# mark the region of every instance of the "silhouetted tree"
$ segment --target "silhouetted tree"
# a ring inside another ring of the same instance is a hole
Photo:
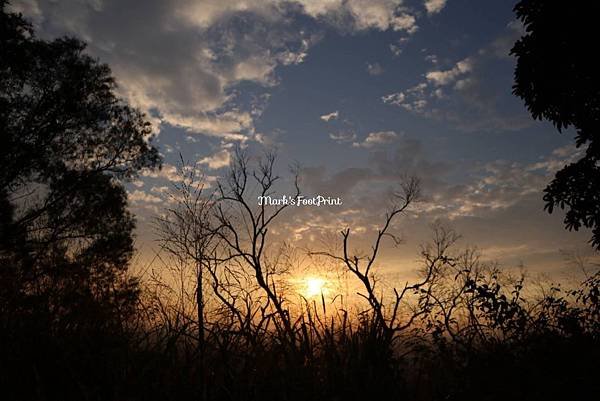
[[[413,203],[417,201],[420,195],[420,180],[415,177],[410,177],[400,183],[400,190],[394,193],[391,207],[386,213],[384,223],[378,231],[370,252],[367,256],[351,253],[349,242],[351,228],[346,228],[341,231],[342,239],[342,251],[341,255],[325,252],[311,252],[315,255],[323,255],[339,262],[359,280],[366,294],[361,292],[357,294],[368,301],[374,315],[375,328],[381,332],[383,341],[390,344],[395,335],[409,328],[413,323],[425,310],[411,312],[404,322],[398,314],[407,294],[417,293],[424,287],[428,285],[437,261],[429,263],[429,272],[421,282],[413,284],[406,283],[400,291],[394,288],[394,299],[391,305],[387,305],[388,312],[381,296],[377,294],[376,288],[377,281],[372,269],[375,264],[384,239],[389,238],[397,245],[401,242],[400,238],[389,231],[394,219],[406,212]]]
[[[163,249],[179,260],[181,265],[192,269],[195,283],[195,294],[196,314],[198,329],[198,352],[201,358],[204,350],[205,334],[204,312],[205,302],[203,283],[206,279],[205,270],[211,269],[216,247],[215,234],[211,219],[213,213],[214,201],[212,194],[205,190],[205,184],[204,177],[196,172],[195,166],[186,164],[182,158],[179,173],[180,181],[175,182],[169,195],[169,199],[172,206],[167,207],[164,214],[156,218],[156,230]]]
[[[142,168],[159,166],[160,161],[157,150],[150,144],[151,126],[142,113],[126,104],[115,95],[116,86],[109,67],[86,55],[84,42],[71,38],[61,38],[51,41],[36,38],[31,26],[19,15],[7,12],[7,1],[0,1],[0,186],[0,314],[4,324],[35,321],[35,326],[76,329],[81,325],[99,327],[126,312],[137,293],[136,282],[126,275],[133,247],[134,218],[127,209],[127,196],[121,181],[132,177]]]
[[[572,126],[576,131],[576,146],[586,148],[582,158],[558,171],[554,179],[545,190],[545,209],[551,213],[556,206],[567,210],[565,220],[566,228],[577,230],[583,226],[592,229],[593,235],[590,242],[600,251],[600,137],[600,61],[590,45],[597,36],[596,16],[600,10],[599,3],[582,1],[562,2],[539,0],[522,0],[515,7],[516,16],[524,23],[526,34],[515,43],[511,51],[517,58],[513,93],[523,99],[534,119],[547,119],[560,131]]]
[[[292,319],[285,303],[285,296],[280,291],[275,278],[285,270],[284,264],[278,262],[277,258],[273,261],[267,257],[268,242],[267,235],[273,223],[290,204],[286,204],[270,208],[264,201],[254,207],[254,196],[266,197],[273,195],[276,182],[281,178],[274,171],[276,155],[272,152],[259,159],[257,168],[249,167],[249,156],[238,148],[226,178],[217,183],[217,195],[216,218],[218,222],[216,234],[223,244],[219,263],[231,262],[240,263],[248,267],[255,282],[275,310],[277,318],[273,320],[283,339],[293,347],[295,346],[295,336]],[[294,199],[300,195],[298,167],[291,168],[294,175]],[[265,318],[266,307],[262,312]]]

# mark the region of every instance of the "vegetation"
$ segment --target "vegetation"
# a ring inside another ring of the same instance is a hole
[[[171,205],[156,219],[156,231],[161,241],[163,268],[142,282],[129,275],[134,219],[128,211],[123,182],[145,168],[159,167],[159,155],[149,142],[151,130],[144,116],[114,95],[115,84],[108,68],[85,55],[82,42],[65,38],[50,42],[36,39],[29,25],[19,16],[6,12],[2,1],[1,25],[0,94],[1,163],[0,222],[0,383],[4,400],[343,400],[382,398],[416,400],[578,399],[600,390],[597,378],[600,353],[600,274],[591,270],[574,289],[546,286],[534,293],[523,275],[515,276],[481,259],[476,249],[457,249],[458,233],[439,224],[432,226],[432,241],[421,248],[419,277],[413,282],[387,291],[377,277],[377,259],[384,242],[397,243],[392,224],[419,199],[419,180],[409,177],[401,183],[368,253],[352,252],[352,228],[343,228],[337,244],[307,252],[318,263],[330,263],[357,283],[362,302],[350,307],[335,298],[304,299],[300,305],[291,301],[285,279],[301,251],[273,240],[274,225],[285,216],[287,206],[257,205],[253,200],[273,193],[280,178],[275,173],[275,155],[268,154],[256,161],[239,150],[228,174],[211,190],[191,167],[181,163],[181,180],[173,187]],[[290,182],[299,195],[298,169],[293,168]]]
[[[600,251],[600,141],[599,137],[600,125],[600,78],[598,74],[600,62],[586,45],[596,32],[594,15],[597,10],[596,4],[590,10],[588,2],[578,1],[567,6],[563,3],[540,0],[522,0],[515,7],[516,16],[524,23],[526,33],[514,46],[511,52],[517,59],[513,92],[522,99],[533,117],[551,122],[560,132],[571,127],[576,131],[576,146],[585,150],[581,158],[560,170],[545,191],[546,208],[551,214],[554,208],[566,209],[565,226],[570,230],[586,227],[592,229],[591,244]]]

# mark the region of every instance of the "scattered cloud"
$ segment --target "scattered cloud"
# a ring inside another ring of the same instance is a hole
[[[377,76],[383,74],[384,70],[380,64],[376,62],[372,64],[370,63],[367,64],[367,71],[369,75],[373,76]]]
[[[402,54],[404,45],[409,41],[409,37],[400,37],[396,42],[390,44],[389,47],[390,51],[391,51],[393,56],[396,57],[400,56]]]
[[[435,71],[431,71],[426,74],[426,79],[430,82],[437,86],[442,86],[450,84],[454,82],[458,78],[464,75],[469,72],[473,70],[473,61],[469,57],[456,63],[454,67],[448,70],[443,71],[439,70]]]
[[[438,59],[437,55],[433,54],[432,54],[425,56],[425,60],[429,62],[434,65],[437,65],[438,63]]]
[[[395,58],[401,55],[403,50],[401,47],[396,44],[393,43],[389,45],[390,50]]]
[[[337,120],[339,116],[339,111],[335,111],[328,114],[322,115],[320,117],[321,120],[328,122],[333,120]]]
[[[398,106],[402,105],[406,98],[406,95],[402,92],[396,92],[398,93],[394,93],[382,96],[382,101],[387,104],[390,104]]]
[[[163,203],[163,200],[161,198],[151,194],[149,194],[143,191],[140,190],[136,190],[134,191],[128,195],[128,198],[131,202],[136,203]]]
[[[468,132],[500,130],[498,131],[513,131],[522,129],[531,125],[533,121],[519,102],[507,102],[506,98],[511,99],[512,74],[498,74],[498,68],[514,69],[513,60],[507,56],[510,47],[522,32],[522,25],[511,21],[499,36],[488,44],[446,69],[436,68],[425,73],[422,81],[410,88],[390,93],[381,97],[383,103],[403,108],[412,113],[451,124],[455,128]],[[434,55],[428,55],[425,59],[437,67],[445,62]]]
[[[357,136],[353,131],[347,130],[345,131],[339,131],[336,133],[330,133],[328,137],[338,143],[345,143],[352,142],[356,140]]]
[[[89,42],[89,52],[110,64],[119,83],[122,94],[132,103],[154,117],[157,126],[165,124],[184,128],[190,132],[219,137],[229,141],[242,141],[253,137],[256,114],[238,104],[236,88],[240,83],[250,82],[261,88],[268,88],[278,84],[276,67],[300,64],[306,59],[309,49],[322,37],[318,27],[329,26],[351,32],[366,30],[391,30],[413,33],[418,29],[415,16],[402,0],[328,0],[316,2],[312,0],[246,2],[242,0],[206,1],[149,0],[140,8],[136,0],[119,0],[89,1],[69,0],[60,2],[24,0],[12,7],[22,11],[38,25],[38,33],[43,36],[75,35]],[[299,12],[319,23],[315,29],[295,17]],[[139,20],[144,24],[130,23]]]
[[[346,31],[349,26],[355,30],[377,29],[382,31],[390,29],[410,33],[416,32],[418,28],[415,17],[410,9],[404,5],[404,0],[323,0],[319,1],[311,0],[299,0],[291,3],[297,3],[301,5],[305,13],[313,18],[325,21]]]
[[[427,88],[427,83],[420,83],[410,88],[403,92],[398,92],[386,95],[381,98],[384,103],[404,108],[405,110],[417,113],[422,113],[428,104],[427,98],[428,96],[425,91]]]
[[[369,148],[377,146],[391,143],[397,139],[400,135],[393,131],[381,131],[377,132],[373,132],[369,133],[365,139],[361,142],[354,142],[352,147],[360,147]]]
[[[169,182],[180,182],[183,178],[174,161],[178,152],[195,154],[199,148],[212,149],[212,154],[202,153],[193,171],[222,169],[230,164],[234,141],[243,147],[268,146],[280,139],[277,129],[292,133],[293,129],[267,121],[257,133],[256,123],[270,102],[269,93],[280,83],[285,67],[306,63],[315,45],[332,29],[346,36],[366,31],[394,31],[375,39],[387,38],[382,54],[370,54],[368,61],[408,55],[406,77],[395,77],[387,63],[385,77],[392,86],[379,93],[383,103],[417,115],[443,121],[445,126],[466,131],[517,130],[531,124],[521,103],[513,109],[509,99],[514,60],[507,54],[524,27],[516,21],[510,22],[503,33],[483,47],[466,37],[459,47],[428,46],[417,33],[422,18],[439,14],[447,4],[447,0],[425,0],[414,5],[404,0],[268,0],[251,2],[244,0],[149,0],[142,3],[136,0],[15,0],[13,5],[34,21],[38,34],[46,39],[66,34],[77,36],[89,42],[89,53],[112,66],[122,97],[147,112],[157,126],[181,127],[186,133],[164,130],[158,139],[166,158],[162,170],[141,172],[142,179],[131,182],[129,198],[137,210],[160,210]],[[336,232],[345,225],[361,232],[371,232],[384,207],[386,196],[404,173],[421,177],[425,197],[414,213],[424,220],[447,218],[461,231],[504,253],[525,253],[548,238],[546,231],[563,233],[559,216],[556,226],[548,227],[540,192],[557,169],[580,156],[574,147],[557,148],[551,155],[530,162],[486,159],[490,155],[483,150],[480,162],[444,161],[433,157],[440,143],[425,143],[391,130],[376,131],[365,116],[357,115],[355,125],[337,110],[318,117],[328,123],[328,131],[314,133],[320,145],[334,146],[329,140],[347,146],[339,150],[362,155],[355,160],[331,159],[341,170],[328,172],[328,164],[302,169],[303,188],[316,193],[343,197],[348,208],[334,211],[324,208],[294,210],[282,222],[290,228],[284,233],[309,237],[315,232]],[[353,110],[356,93],[347,85],[336,100]],[[385,71],[378,62],[366,65],[367,74],[380,75]],[[468,54],[456,53],[473,45]],[[419,230],[420,224],[413,224],[410,229]]]
[[[165,194],[169,193],[170,189],[170,188],[166,186],[162,186],[158,187],[159,186],[153,186],[150,190],[151,192],[161,194]]]
[[[428,14],[433,14],[438,13],[445,7],[447,0],[425,0],[424,4]]]
[[[205,164],[211,169],[217,169],[229,166],[231,161],[231,155],[228,149],[223,149],[211,156],[206,157],[200,160],[198,164]]]
[[[416,139],[401,137],[393,149],[380,149],[371,153],[369,167],[363,168],[349,167],[333,173],[328,173],[325,167],[321,166],[302,169],[302,183],[310,193],[320,193],[342,196],[347,208],[330,215],[320,210],[311,211],[311,220],[316,224],[306,234],[312,234],[317,226],[322,228],[318,231],[334,233],[342,225],[353,227],[372,227],[379,214],[386,206],[392,188],[405,176],[417,175],[422,181],[423,198],[410,212],[423,223],[412,226],[418,231],[428,222],[440,219],[449,220],[459,231],[476,238],[479,232],[487,233],[482,246],[512,247],[529,237],[529,245],[534,232],[542,245],[549,232],[557,239],[563,230],[559,223],[549,231],[541,199],[542,190],[556,170],[577,156],[578,150],[571,146],[556,149],[552,154],[534,163],[524,163],[502,160],[465,165],[460,168],[466,175],[462,183],[451,183],[449,173],[458,167],[445,161],[430,160],[423,142]],[[531,231],[524,236],[514,232],[514,224],[526,222],[523,229]],[[494,226],[496,234],[490,232],[490,226]],[[307,221],[304,211],[300,219]],[[364,204],[369,204],[369,210],[365,209]],[[301,222],[289,222],[295,226]],[[423,233],[411,233],[417,237]],[[341,215],[345,221],[340,222]]]
[[[163,179],[172,182],[182,182],[182,177],[177,167],[171,164],[165,163],[160,169],[154,170],[147,170],[149,169],[142,170],[141,175],[144,177],[159,179]]]

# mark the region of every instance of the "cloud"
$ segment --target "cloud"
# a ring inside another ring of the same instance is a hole
[[[395,58],[401,55],[403,50],[401,47],[396,44],[393,43],[389,45],[389,48]]]
[[[505,32],[497,38],[486,48],[481,50],[481,54],[488,53],[499,59],[512,59],[510,52],[516,41],[518,39],[526,33],[523,24],[520,20],[513,20],[507,24]]]
[[[416,32],[416,18],[402,0],[302,0],[290,1],[270,0],[251,2],[240,0],[148,0],[141,3],[136,0],[68,0],[59,2],[48,0],[15,0],[14,9],[23,12],[37,24],[38,34],[43,37],[54,37],[66,34],[78,36],[89,43],[89,52],[110,65],[119,84],[121,94],[133,104],[147,112],[156,123],[181,127],[191,132],[224,138],[229,141],[239,141],[254,137],[254,123],[257,116],[248,106],[240,103],[237,89],[240,83],[249,82],[255,85],[251,90],[258,91],[278,84],[277,67],[302,63],[313,45],[320,39],[322,28],[331,27],[352,32],[371,29]],[[305,15],[317,22],[308,24],[300,15]]]
[[[392,53],[393,56],[396,57],[400,56],[401,53],[402,55],[403,50],[403,46],[409,41],[409,37],[400,37],[396,42],[389,45],[389,48]]]
[[[339,111],[335,111],[328,114],[322,115],[321,114],[320,119],[327,122],[338,119],[339,115]]]
[[[354,30],[358,30],[375,29],[384,31],[390,29],[397,31],[404,31],[410,34],[416,32],[418,28],[415,17],[405,5],[403,0],[299,0],[297,3],[301,4],[306,14],[314,18],[323,20],[343,30],[347,30],[349,26]]]
[[[583,156],[583,149],[574,147],[576,146],[571,144],[555,149],[550,156],[540,161],[529,165],[526,169],[528,171],[545,171],[548,175],[552,175],[567,164],[574,163]]]
[[[364,30],[371,29],[415,32],[417,28],[416,19],[411,10],[404,4],[404,0],[293,0],[289,1],[275,0],[267,0],[250,2],[241,0],[226,0],[222,1],[187,1],[188,7],[181,7],[181,14],[194,23],[204,26],[208,26],[232,13],[251,13],[274,19],[284,16],[289,12],[299,12],[320,22],[344,30]]]
[[[355,133],[351,131],[340,131],[336,133],[330,133],[329,135],[330,139],[331,139],[338,143],[345,143],[354,141],[357,137]]]
[[[414,33],[418,30],[418,26],[416,24],[416,20],[414,16],[409,14],[402,14],[393,20],[392,26],[395,31],[405,31],[410,34]]]
[[[435,85],[440,86],[447,85],[454,82],[458,78],[469,72],[473,69],[473,60],[467,58],[458,62],[457,62],[455,66],[451,69],[443,71],[440,70],[436,71],[431,71],[426,74],[426,79]]]
[[[87,41],[91,53],[110,65],[118,81],[122,95],[136,106],[157,117],[160,122],[184,128],[189,131],[238,140],[251,134],[253,121],[249,111],[233,107],[237,96],[233,89],[239,83],[247,80],[265,88],[275,84],[274,69],[279,65],[300,63],[313,38],[289,30],[282,20],[268,17],[269,13],[277,14],[277,9],[270,9],[268,13],[255,13],[253,24],[242,27],[236,21],[236,14],[240,9],[224,2],[221,7],[212,2],[204,2],[203,18],[199,19],[194,11],[194,2],[148,0],[141,4],[133,0],[108,1],[68,1],[60,2],[42,1],[38,3],[45,22],[41,27],[41,35],[52,36],[66,34],[75,35]]]
[[[162,203],[163,201],[162,199],[156,196],[147,193],[140,190],[136,190],[129,194],[128,198],[131,202],[136,203]]]
[[[445,216],[454,219],[467,216],[474,217],[485,216],[497,211],[515,207],[519,204],[534,199],[541,201],[542,191],[556,171],[579,157],[581,151],[570,145],[556,149],[549,155],[534,163],[525,163],[503,160],[495,160],[474,167],[471,171],[469,179],[463,184],[454,185],[447,183],[438,186],[432,193],[431,200],[443,206],[442,210]]]
[[[387,104],[397,105],[398,106],[402,105],[405,99],[406,99],[406,95],[402,92],[396,92],[398,93],[394,93],[382,96],[382,101]]]
[[[171,182],[181,182],[183,178],[176,166],[171,164],[166,163],[158,170],[142,170],[141,175],[144,177],[159,179],[164,179]]]
[[[400,135],[393,131],[380,131],[378,132],[372,132],[368,134],[364,141],[360,142],[354,142],[353,145],[355,147],[359,147],[370,148],[376,146],[387,144],[391,143],[396,140]]]
[[[507,54],[510,47],[522,32],[522,26],[511,21],[501,35],[469,56],[457,62],[449,69],[436,68],[427,72],[421,82],[407,89],[396,91],[381,97],[381,101],[386,104],[400,107],[409,112],[428,118],[445,122],[455,128],[466,132],[489,131],[510,131],[519,130],[531,125],[533,121],[521,104],[510,92],[514,62]],[[435,57],[426,56],[426,60],[437,66],[442,62]],[[506,73],[499,73],[502,68]]]
[[[408,89],[404,92],[398,92],[383,96],[381,100],[386,104],[394,105],[405,109],[412,112],[419,113],[423,112],[428,104],[426,91],[427,87],[427,83],[420,83]]]
[[[381,75],[384,71],[384,70],[378,62],[372,64],[368,63],[367,66],[367,71],[369,75],[374,76]]]
[[[231,141],[239,141],[243,142],[247,140],[250,133],[253,133],[253,118],[251,113],[234,110],[221,113],[206,113],[203,115],[193,115],[169,114],[164,115],[162,119],[173,126],[180,127],[191,133],[203,133],[204,135],[216,137]]]
[[[323,165],[303,169],[301,185],[310,194],[319,193],[329,196],[339,196],[345,201],[342,208],[292,209],[282,223],[281,235],[286,239],[294,232],[294,240],[301,240],[307,245],[319,246],[319,241],[333,238],[341,227],[349,227],[353,234],[353,248],[367,249],[383,213],[389,205],[390,194],[404,175],[417,175],[422,181],[423,200],[417,204],[391,228],[397,233],[403,235],[410,250],[429,238],[428,225],[434,221],[445,221],[465,237],[467,244],[474,241],[484,255],[509,266],[523,261],[531,267],[548,267],[558,248],[586,244],[586,233],[566,233],[560,221],[561,215],[549,215],[543,211],[542,190],[553,174],[552,170],[576,156],[577,150],[572,146],[560,148],[535,163],[521,163],[503,160],[497,160],[484,163],[451,163],[430,158],[426,144],[416,139],[401,137],[395,147],[371,151],[368,167],[350,167],[329,173]],[[451,181],[457,172],[462,175],[459,183]],[[395,263],[395,268],[406,265]],[[381,262],[388,263],[384,257]]]
[[[231,155],[228,149],[223,149],[213,155],[204,158],[199,161],[200,164],[206,164],[211,169],[217,169],[229,166],[231,161]]]
[[[433,54],[432,54],[425,56],[425,60],[431,63],[432,64],[437,65],[438,63],[438,59],[437,55]]]
[[[153,186],[150,190],[152,192],[160,194],[166,194],[170,192],[171,190],[170,188],[166,186],[162,186],[158,187],[157,186]]]
[[[445,7],[447,0],[426,0],[424,4],[428,14],[433,14],[438,13]]]

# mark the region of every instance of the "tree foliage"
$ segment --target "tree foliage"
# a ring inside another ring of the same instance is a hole
[[[140,169],[159,165],[158,151],[150,143],[152,127],[141,112],[129,106],[115,95],[116,85],[109,67],[85,54],[85,44],[77,39],[64,38],[48,41],[36,38],[31,26],[19,15],[7,12],[7,3],[2,0],[0,16],[0,161],[0,173],[0,310],[14,322],[14,313],[40,315],[36,322],[62,322],[72,328],[80,324],[102,325],[106,314],[121,313],[126,304],[136,297],[136,283],[125,276],[133,249],[134,218],[127,209],[127,196],[121,181],[135,176]]]
[[[551,213],[556,206],[566,210],[565,225],[569,230],[578,230],[581,226],[591,228],[593,235],[590,242],[600,251],[600,141],[598,133],[600,129],[600,60],[590,46],[597,34],[595,17],[600,10],[598,3],[578,1],[568,3],[539,0],[522,0],[515,7],[516,16],[524,23],[525,35],[516,42],[510,53],[517,57],[513,93],[524,100],[527,108],[534,118],[549,120],[560,131],[572,127],[576,132],[576,146],[585,150],[583,157],[560,170],[545,190],[546,210]]]

